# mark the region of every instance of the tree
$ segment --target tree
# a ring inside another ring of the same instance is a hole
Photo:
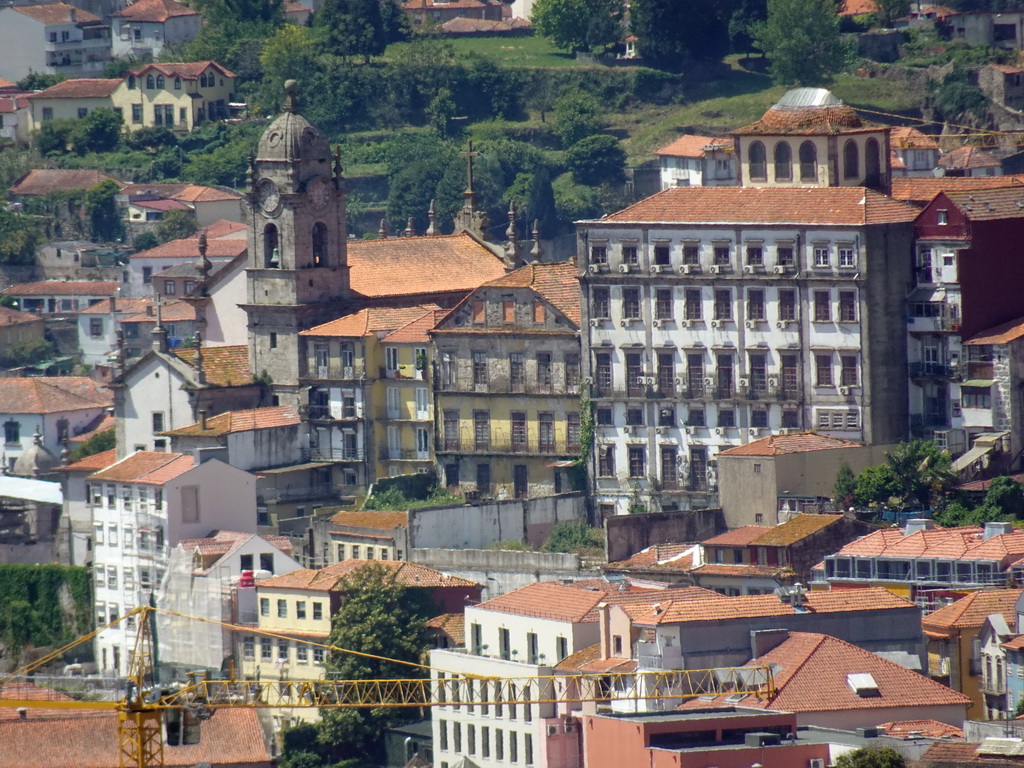
[[[341,679],[405,679],[425,676],[425,669],[399,662],[419,663],[428,646],[424,620],[433,610],[424,590],[410,589],[396,582],[394,572],[376,563],[367,563],[346,578],[340,596],[340,607],[332,619],[332,628],[328,642],[332,646],[374,655],[370,657],[331,651],[326,664],[329,675]],[[351,710],[321,709],[320,742],[332,745],[333,760],[360,758],[369,761],[381,757],[383,732],[386,728],[418,718],[417,711],[383,707]]]
[[[71,140],[74,145],[75,151],[79,154],[112,152],[116,150],[121,142],[122,118],[120,114],[109,108],[100,108],[88,112],[85,117],[79,118],[71,135]]]
[[[385,28],[385,20],[381,8],[381,0],[326,0],[313,16],[313,25],[324,30],[323,44],[326,51],[344,58],[359,57],[367,64],[371,57],[383,53],[390,39],[391,32]]]
[[[835,768],[905,768],[906,764],[902,755],[891,748],[873,748],[863,747],[839,756],[835,762]]]
[[[196,233],[198,228],[194,212],[190,210],[174,210],[167,213],[157,226],[156,234],[161,243],[186,238]]]
[[[991,481],[983,505],[997,511],[1000,517],[1008,519],[1024,520],[1024,488],[1008,476],[1000,476]]]
[[[551,239],[560,233],[560,225],[551,178],[547,168],[541,166],[533,175],[529,189],[526,206],[524,211],[526,224],[530,229],[536,221],[542,237]]]
[[[638,52],[643,59],[663,68],[678,69],[689,59],[719,59],[727,53],[729,42],[728,32],[729,4],[716,0],[688,0],[685,13],[681,13],[677,0],[632,0],[630,7],[630,29],[637,38]]]
[[[92,435],[71,452],[70,461],[78,461],[86,457],[112,449],[116,446],[116,430],[110,429]]]
[[[34,263],[36,246],[42,241],[42,233],[37,223],[31,219],[0,207],[0,264],[17,265],[26,265]]]
[[[39,153],[45,156],[54,156],[66,154],[72,142],[72,136],[77,127],[75,121],[70,119],[56,119],[48,121],[44,121],[33,137],[34,144]]]
[[[887,463],[893,479],[900,488],[900,507],[906,509],[928,507],[950,487],[955,477],[950,469],[951,461],[949,454],[942,451],[931,441],[915,440],[909,443],[900,443],[887,456]]]
[[[125,142],[129,148],[136,150],[160,150],[166,148],[174,148],[178,146],[178,139],[172,131],[162,126],[147,126],[132,132],[127,135]]]
[[[584,520],[573,520],[560,522],[554,525],[544,545],[545,551],[552,552],[568,553],[577,552],[582,549],[590,549],[603,547],[604,541],[602,529],[589,527]]]
[[[848,508],[853,502],[856,496],[856,479],[851,467],[844,461],[838,470],[833,492],[833,502],[842,509]]]
[[[556,101],[554,108],[554,130],[566,148],[589,136],[600,133],[604,126],[599,105],[594,97],[584,92],[568,93]]]
[[[161,244],[160,240],[154,232],[142,232],[134,237],[133,242],[133,246],[136,252],[140,252],[152,249]]]
[[[909,13],[910,7],[910,0],[875,0],[876,9],[875,18],[879,25],[886,28],[890,26],[894,20],[905,17]]]
[[[427,108],[427,115],[430,125],[442,136],[447,136],[450,119],[456,115],[456,105],[451,91],[447,88],[442,88],[437,91]]]
[[[536,0],[531,13],[531,20],[539,33],[550,38],[557,47],[574,53],[580,51],[589,52],[603,49],[619,42],[622,35],[621,23],[623,4],[618,0]]]
[[[749,56],[754,51],[754,41],[752,35],[752,28],[756,23],[765,21],[767,13],[766,0],[741,0],[739,7],[735,9],[729,19],[728,26],[728,32],[733,51],[742,52]]]
[[[972,82],[969,69],[961,64],[955,62],[952,70],[940,82],[928,81],[929,101],[941,118],[948,122],[961,122],[972,117],[978,119],[983,118],[988,108],[988,101],[985,95],[977,85]]]
[[[17,82],[18,90],[25,91],[40,91],[62,82],[66,79],[64,75],[60,74],[51,74],[45,73],[31,72]]]
[[[87,191],[85,199],[85,211],[88,219],[92,237],[101,241],[110,242],[122,237],[123,229],[116,202],[116,197],[120,191],[119,185],[111,179],[106,179]]]
[[[754,44],[768,55],[772,80],[781,85],[817,86],[829,83],[833,75],[841,71],[850,59],[849,50],[840,37],[839,20],[834,0],[768,0],[767,20],[753,25]]]
[[[893,476],[890,468],[886,463],[865,468],[856,478],[856,486],[855,497],[858,504],[867,506],[871,504],[886,505],[890,503],[890,499],[899,496],[901,488]]]
[[[260,55],[260,63],[263,70],[265,84],[278,97],[282,92],[284,82],[289,79],[306,80],[311,72],[315,71],[320,53],[320,40],[322,28],[315,29],[288,24],[278,29],[272,37],[267,40]]]
[[[618,184],[625,180],[625,167],[626,155],[617,139],[611,136],[599,134],[587,137],[570,147],[566,155],[566,163],[576,183],[592,186],[604,184]]]

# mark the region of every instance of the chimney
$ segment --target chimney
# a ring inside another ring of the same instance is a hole
[[[68,11],[69,19],[70,23],[77,23],[77,8],[71,7]]]
[[[1013,533],[1013,528],[1012,523],[1001,521],[996,521],[992,522],[986,522],[984,526],[983,539],[984,541],[999,535]]]
[[[751,642],[751,653],[753,659],[757,659],[766,654],[787,640],[789,637],[790,630],[783,628],[761,630],[750,632]]]
[[[934,522],[929,519],[916,518],[907,520],[903,535],[908,536],[919,531],[930,530],[934,527]]]
[[[111,296],[108,300],[109,304],[109,312],[113,314],[116,310],[116,301],[115,297]]]
[[[20,720],[27,720],[27,707],[18,707],[16,711],[17,711]]]
[[[206,409],[200,409],[199,411],[201,430],[206,431],[207,429],[207,413]]]
[[[147,304],[146,309],[146,313],[147,317],[152,317],[153,315],[153,307],[151,304]]]
[[[600,634],[599,638],[600,646],[600,658],[611,658],[610,625],[610,615],[609,604],[605,602],[600,602],[597,607],[599,618],[599,622]]]

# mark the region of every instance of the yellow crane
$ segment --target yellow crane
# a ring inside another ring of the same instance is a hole
[[[203,674],[190,674],[187,682],[159,686],[155,680],[152,620],[158,609],[144,605],[1,679],[0,688],[13,681],[19,681],[79,645],[93,640],[99,633],[134,615],[137,627],[136,642],[130,659],[127,694],[115,701],[80,700],[68,697],[0,697],[0,707],[117,711],[120,768],[164,768],[163,720],[167,713],[180,710],[182,721],[201,722],[221,708],[324,707],[328,708],[425,707],[459,705],[542,704],[679,699],[728,694],[754,695],[772,700],[776,691],[771,667],[733,667],[697,670],[590,673],[569,673],[557,676],[483,677],[433,669],[437,676],[402,679],[346,680],[328,678],[316,680],[239,680],[232,674],[225,680],[210,680]],[[241,631],[275,637],[276,633],[231,625],[223,625]],[[328,645],[309,643],[335,651],[365,656],[372,655]],[[390,659],[384,660],[429,670],[425,665]],[[182,618],[209,621],[203,618],[174,614]]]

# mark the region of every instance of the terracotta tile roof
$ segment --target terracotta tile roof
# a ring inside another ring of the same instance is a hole
[[[116,180],[110,176],[97,170],[79,169],[34,169],[18,179],[10,189],[10,194],[18,196],[41,196],[57,191],[80,189],[90,189],[105,180]]]
[[[936,139],[913,127],[907,126],[892,126],[890,130],[890,147],[896,149],[939,149],[939,145]]]
[[[890,736],[907,739],[920,737],[938,739],[963,739],[963,730],[945,723],[931,719],[915,720],[895,721],[882,724],[878,727]]]
[[[562,660],[555,666],[555,670],[562,672],[631,672],[636,670],[636,662],[630,659],[614,658],[602,658],[600,651],[600,644],[598,643],[580,650]]]
[[[159,211],[182,210],[191,210],[187,205],[175,200],[146,200],[144,201],[133,201],[132,205],[141,208]]]
[[[958,485],[955,488],[960,491],[971,492],[984,492],[988,490],[994,477],[989,479],[972,481]],[[1007,475],[1010,479],[1019,484],[1024,484],[1024,472],[1011,475]]]
[[[303,13],[312,12],[312,8],[294,0],[288,0],[284,5],[284,13]]]
[[[39,315],[20,311],[6,307],[0,307],[0,326],[7,326],[31,323],[39,323],[44,322]]]
[[[1019,318],[981,332],[962,343],[970,345],[1006,344],[1024,336],[1024,318]]]
[[[656,611],[637,618],[637,623],[648,625],[670,624],[688,622],[718,621],[730,619],[790,615],[797,613],[791,604],[784,603],[774,595],[751,595],[731,597],[717,595],[704,599],[664,604]],[[807,593],[803,609],[813,613],[845,613],[861,611],[900,609],[912,607],[912,603],[880,587],[833,591],[812,591]]]
[[[91,455],[62,468],[63,471],[87,471],[91,473],[105,468],[110,466],[116,462],[116,449],[110,449],[110,450]]]
[[[417,319],[388,334],[382,341],[390,343],[420,343],[424,344],[430,341],[429,333],[443,317],[447,314],[447,310],[436,309],[427,312]]]
[[[822,450],[863,447],[863,444],[811,432],[806,432],[797,434],[771,435],[746,444],[720,451],[720,455],[735,456],[773,456]]]
[[[576,623],[595,621],[597,616],[591,612],[595,607],[606,599],[606,593],[601,591],[581,589],[555,582],[536,582],[481,603],[477,607],[485,610]]]
[[[183,301],[174,301],[162,306],[161,311],[161,322],[174,322],[195,321],[197,316],[196,309],[193,304]],[[125,317],[121,319],[122,324],[141,323],[156,323],[156,313],[147,311]]]
[[[983,528],[975,526],[952,528],[935,528],[917,531],[905,536],[903,528],[888,528],[877,530],[846,545],[835,554],[843,556],[869,557],[931,558],[996,561],[1004,566],[1024,554],[1024,531],[1015,528],[1011,533],[994,535],[987,540],[983,539]]]
[[[842,520],[844,515],[810,514],[799,514],[783,523],[774,527],[750,543],[754,546],[789,546],[798,542],[817,532]]]
[[[111,431],[115,428],[116,420],[111,413],[105,413],[95,427],[88,431],[68,438],[67,442],[70,449],[73,449],[98,434]]]
[[[0,96],[0,114],[15,114],[18,110],[28,108],[30,105],[27,95],[8,95],[4,96]],[[4,87],[0,84],[0,91]]]
[[[695,568],[691,572],[697,576],[726,576],[748,578],[779,578],[785,575],[794,573],[792,569],[784,566],[776,566],[706,563]]]
[[[9,89],[17,89],[17,84],[4,78],[0,78],[0,89],[6,90]]]
[[[806,188],[702,187],[678,187],[665,190],[601,219],[599,223],[670,223],[717,224],[813,224],[851,226],[912,221],[917,215],[917,210],[875,191],[859,187]]]
[[[922,766],[930,768],[956,768],[960,766],[971,765],[992,766],[992,768],[1003,768],[1020,765],[1020,759],[1017,755],[982,754],[982,744],[978,743],[938,741],[933,743],[917,762]]]
[[[162,23],[171,18],[177,17],[198,15],[198,12],[174,0],[136,0],[130,6],[110,15],[116,17],[138,22],[149,22]]]
[[[517,17],[498,20],[477,19],[462,17],[455,17],[444,23],[442,27],[443,32],[450,34],[485,33],[492,32],[506,32],[516,30],[532,29],[532,24],[529,20]]]
[[[122,83],[122,79],[107,79],[81,78],[63,81],[38,92],[32,94],[27,97],[32,101],[51,99],[105,99],[110,97]]]
[[[350,286],[354,293],[370,298],[393,296],[413,296],[427,294],[467,292],[506,273],[503,262],[488,249],[466,233],[447,236],[427,237],[405,237],[353,242],[348,245],[348,261],[350,268]]]
[[[194,457],[190,455],[162,452],[139,451],[90,476],[93,479],[125,483],[141,483],[153,485],[162,485],[196,466]]]
[[[253,377],[249,367],[249,351],[247,345],[202,347],[203,368],[208,386],[243,386],[251,383]],[[173,350],[174,355],[192,367],[195,368],[195,348],[181,348]]]
[[[360,509],[359,511],[341,511],[332,516],[330,520],[333,524],[356,527],[362,527],[390,531],[397,526],[406,527],[408,520],[408,512],[365,511]]]
[[[776,665],[775,680],[777,694],[771,701],[753,696],[746,697],[735,705],[796,712],[816,712],[873,709],[890,710],[903,707],[968,706],[970,698],[922,675],[837,638],[815,633],[790,632],[787,640],[759,658],[751,661],[746,666]],[[877,695],[859,696],[847,680],[850,674],[869,674],[877,686]],[[694,708],[692,702],[680,708]]]
[[[788,135],[834,135],[866,131],[880,131],[886,127],[861,120],[854,109],[844,104],[834,106],[812,107],[795,109],[772,107],[756,122],[733,132],[737,135],[763,136]]]
[[[448,613],[429,619],[426,623],[426,627],[448,636],[456,647],[465,647],[465,629],[464,614],[460,613]]]
[[[577,268],[569,262],[555,262],[557,263],[529,264],[486,284],[491,287],[530,287],[559,311],[578,326],[580,321],[580,292]]]
[[[77,768],[111,768],[119,763],[117,712],[107,711],[96,712],[65,710],[39,715],[40,710],[31,708],[25,720],[5,717],[0,721],[0,765],[22,768],[52,768],[56,766],[73,766]],[[223,768],[271,768],[271,758],[264,741],[257,711],[253,709],[229,709],[217,712],[217,717],[203,722],[202,738],[198,744],[164,749],[164,765],[168,768],[188,768],[199,764],[214,765]]]
[[[705,546],[745,546],[749,544],[760,536],[770,531],[771,526],[762,526],[751,525],[738,528],[708,539],[701,543]]]
[[[952,202],[972,220],[983,220],[1017,218],[1024,218],[1024,189],[1017,187],[1004,187],[994,189],[951,192],[946,193],[947,198]]]
[[[657,567],[668,570],[688,570],[693,566],[694,558],[694,551],[700,545],[689,543],[684,544],[675,544],[653,545],[625,560],[611,563],[605,566],[605,570],[651,569]]]
[[[674,601],[697,601],[720,597],[719,593],[702,587],[687,586],[663,589],[615,590],[605,592],[601,602],[621,607],[632,619],[645,615],[656,605]],[[596,606],[584,617],[584,621],[599,622],[599,613]]]
[[[1024,635],[1019,635],[1001,644],[1002,647],[1012,650],[1020,650],[1024,649]]]
[[[179,258],[199,260],[198,241],[198,235],[191,237],[167,242],[152,249],[136,253],[131,256],[131,260]],[[207,258],[212,259],[233,259],[247,251],[247,240],[239,238],[212,238],[208,235]]]
[[[966,177],[894,177],[891,181],[891,197],[897,200],[916,203],[922,205],[932,200],[938,193],[999,188],[1024,185],[1024,174],[1018,175]]]
[[[43,414],[92,409],[104,409],[113,405],[113,397],[110,391],[98,383],[86,377],[69,376],[65,377],[48,377],[0,378],[0,413],[11,414]]]
[[[944,629],[974,627],[980,627],[990,614],[1001,614],[1011,626],[1015,621],[1015,604],[1023,593],[1024,589],[994,589],[973,592],[942,608],[922,618],[922,626],[929,628],[940,628]]]
[[[992,167],[1000,167],[1001,163],[993,154],[973,146],[968,145],[954,149],[940,157],[938,163],[939,167],[950,169],[972,169]]]
[[[123,314],[135,314],[140,312],[144,312],[147,306],[153,306],[153,298],[130,299],[117,297],[115,300],[115,312]],[[110,308],[109,301],[95,304],[83,310],[79,311],[78,315],[105,315],[110,313]]]
[[[206,429],[203,429],[201,421],[178,429],[161,433],[170,436],[193,436],[216,437],[234,433],[300,425],[301,420],[296,410],[286,406],[273,406],[249,410],[228,411],[206,419]]]
[[[241,200],[241,196],[229,190],[205,186],[190,185],[174,196],[175,200],[187,202],[209,202]],[[194,65],[162,64],[157,66],[162,68],[173,67],[190,67]],[[198,77],[198,73],[193,76]],[[208,232],[208,237],[212,236]]]
[[[367,565],[382,567],[392,572],[396,582],[407,587],[437,588],[442,587],[478,587],[477,582],[444,573],[421,565],[396,560],[373,560],[349,559],[328,566],[320,570],[302,569],[260,581],[257,586],[264,587],[326,591],[334,591],[342,588],[342,582],[355,571]]]
[[[108,297],[116,294],[120,287],[119,283],[111,281],[59,281],[53,280],[15,284],[0,293],[15,296],[88,296],[97,297],[104,296]]]
[[[220,560],[229,555],[254,538],[259,539],[286,554],[291,554],[293,550],[292,540],[286,536],[271,535],[259,536],[255,534],[227,531],[216,531],[212,536],[199,539],[186,539],[179,541],[178,546],[187,551],[197,551],[203,558],[216,556],[217,560],[201,571],[205,572],[214,567]]]
[[[101,22],[100,18],[86,11],[74,7],[66,3],[60,2],[49,2],[45,3],[17,6],[12,6],[12,9],[48,25],[57,24],[67,24],[72,23],[72,13],[74,13],[76,22],[80,24],[84,23],[91,24]]]
[[[73,698],[53,689],[41,687],[29,682],[12,682],[0,686],[0,699],[32,701],[66,702],[75,700]],[[56,707],[50,708],[33,706],[29,711],[31,719],[45,719],[64,717],[68,716],[68,710]],[[12,707],[0,707],[0,723],[11,721],[17,721],[21,719],[17,709]],[[100,711],[86,712],[85,715],[107,714]]]
[[[733,150],[735,141],[731,138],[712,137],[697,135],[686,135],[678,138],[669,144],[659,149],[654,153],[658,156],[699,158],[704,156],[705,152],[710,149],[719,150]]]
[[[212,223],[205,228],[206,233],[209,240],[222,239],[240,239],[245,239],[247,232],[247,227],[246,223],[223,219],[221,219]]]
[[[373,333],[393,331],[421,318],[427,313],[439,309],[435,304],[409,307],[370,307],[301,332],[301,336],[362,337]]]
[[[877,12],[877,7],[874,0],[843,0],[841,9],[838,15],[845,16],[853,16]]]

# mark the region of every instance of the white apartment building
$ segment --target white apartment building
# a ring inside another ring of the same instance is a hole
[[[19,5],[7,4],[0,9],[0,48],[4,53],[0,60],[0,77],[17,82],[32,72],[62,74],[69,78],[97,77],[111,57],[110,29],[99,17],[63,2]]]
[[[139,606],[148,604],[168,568],[170,549],[183,539],[199,539],[218,529],[256,533],[255,477],[215,459],[197,465],[192,455],[139,451],[89,476],[86,493],[93,520],[93,559],[96,626],[103,626]],[[136,629],[128,619],[99,634],[96,639],[96,660],[104,674],[123,675],[127,672]]]
[[[682,186],[735,186],[738,182],[737,160],[733,139],[693,135],[684,135],[655,152],[660,160],[661,190]]]

